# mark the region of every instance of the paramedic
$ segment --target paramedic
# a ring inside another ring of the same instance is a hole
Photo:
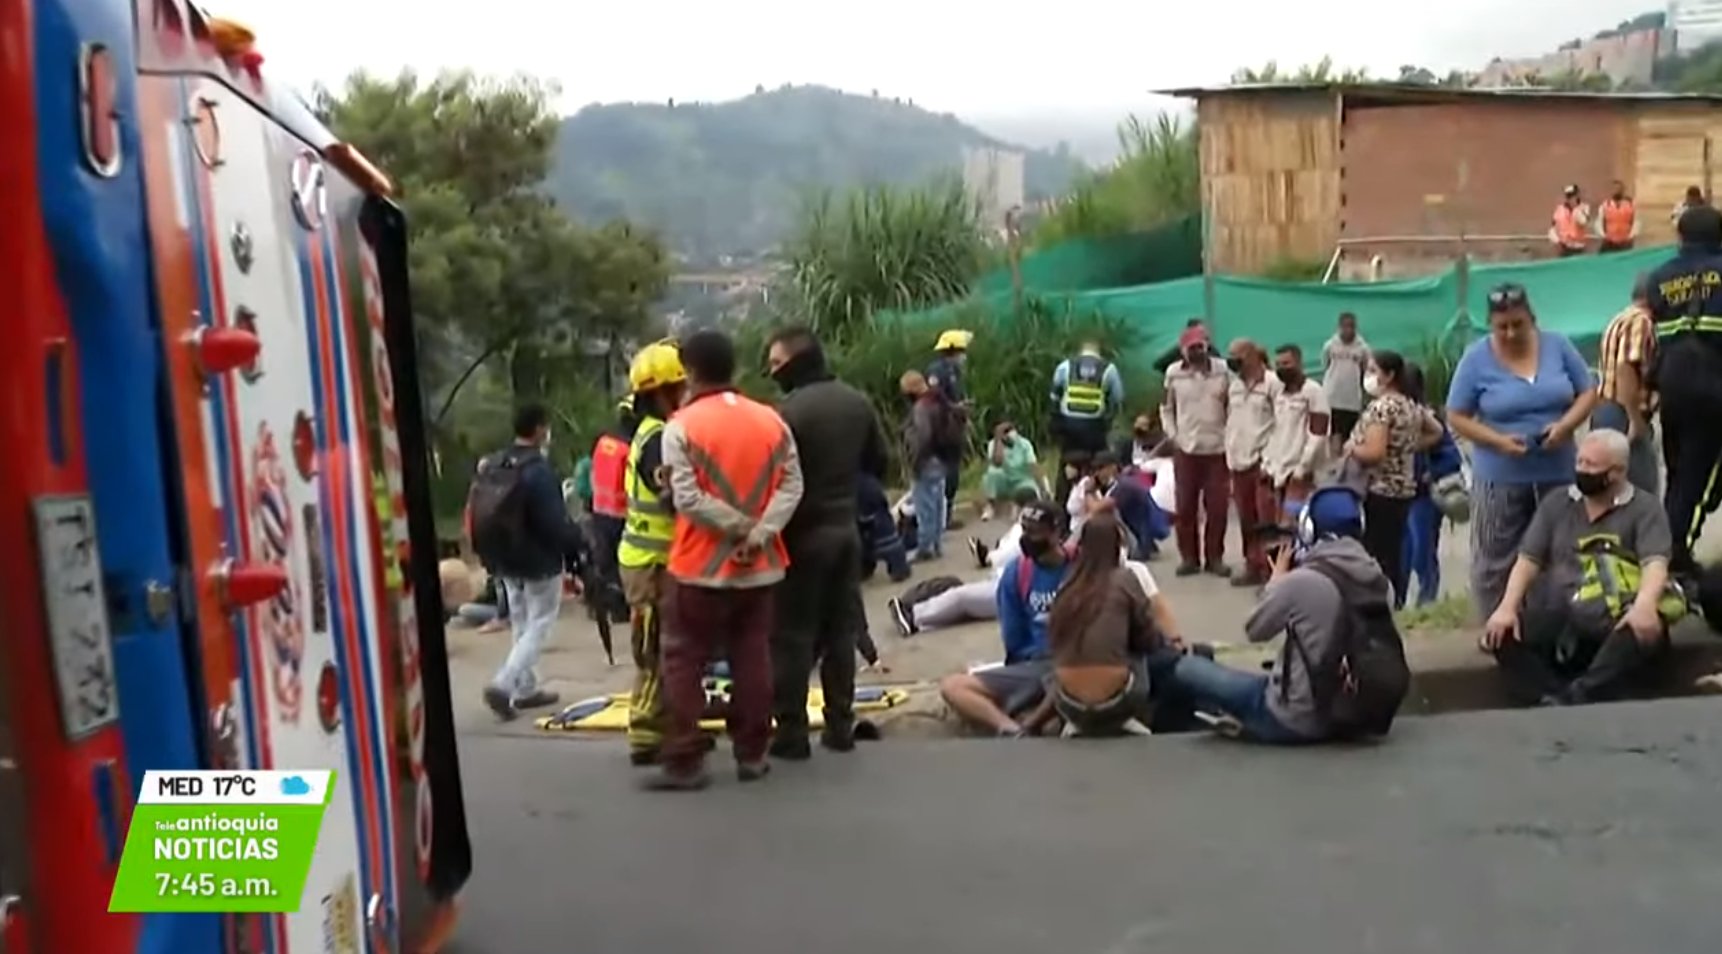
[[[1054,406],[1051,428],[1060,450],[1060,474],[1054,491],[1055,499],[1062,500],[1069,496],[1072,484],[1086,472],[1093,455],[1105,450],[1112,418],[1122,408],[1124,397],[1123,379],[1115,365],[1102,357],[1099,342],[1087,341],[1082,343],[1076,355],[1059,363],[1052,376],[1050,398]]]

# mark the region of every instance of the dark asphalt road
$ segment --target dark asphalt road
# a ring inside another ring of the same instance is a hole
[[[1316,954],[1496,954],[1713,954],[1722,948],[1722,705],[1696,700],[1529,713],[1489,713],[1406,721],[1391,743],[1369,749],[1290,751],[1253,750],[1207,738],[1080,742],[893,741],[779,770],[763,785],[740,787],[729,772],[700,794],[636,794],[619,745],[469,736],[462,749],[477,867],[466,896],[457,954],[723,954],[935,952],[939,954]]]

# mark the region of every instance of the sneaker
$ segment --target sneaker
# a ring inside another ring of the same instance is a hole
[[[738,762],[736,771],[739,781],[746,783],[756,782],[762,780],[770,774],[772,767],[769,761],[762,759],[757,762]]]
[[[536,690],[521,697],[513,699],[510,703],[515,710],[525,710],[549,707],[558,703],[560,699],[559,694],[544,690]]]
[[[1198,564],[1190,563],[1182,563],[1175,569],[1175,576],[1180,577],[1189,577],[1198,575],[1202,572],[1202,568]]]
[[[991,522],[995,516],[995,510],[991,504],[987,504],[983,508],[980,518],[983,522]]]
[[[989,554],[989,550],[985,543],[978,537],[970,536],[967,541],[969,549],[974,558],[978,569],[988,569],[987,558]]]
[[[661,751],[656,748],[639,748],[630,750],[629,755],[630,764],[634,767],[649,767],[659,764],[661,757]]]
[[[806,737],[794,738],[773,738],[768,750],[769,754],[772,758],[788,761],[806,761],[811,759],[812,751],[810,742]]]
[[[912,607],[905,605],[901,599],[893,597],[887,603],[887,610],[901,638],[906,639],[918,634],[918,628],[913,618]]]
[[[996,736],[1001,739],[1022,739],[1027,738],[1027,732],[1020,726],[1015,726],[1008,729],[999,729]]]
[[[1221,578],[1227,578],[1231,576],[1232,572],[1231,568],[1220,562],[1210,562],[1204,566],[1203,571],[1207,574]]]
[[[518,713],[507,692],[500,688],[491,685],[483,690],[483,700],[498,718],[505,722],[511,721],[517,717]]]
[[[648,791],[697,791],[707,788],[711,781],[709,774],[702,768],[690,773],[676,772],[666,769],[645,777],[641,786]]]

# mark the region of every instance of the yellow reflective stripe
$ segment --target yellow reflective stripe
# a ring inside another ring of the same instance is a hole
[[[670,540],[662,537],[645,535],[625,530],[622,539],[622,543],[652,553],[667,553],[670,545]]]
[[[1706,316],[1684,317],[1656,323],[1656,336],[1667,337],[1689,331],[1712,333],[1722,333],[1722,317]]]

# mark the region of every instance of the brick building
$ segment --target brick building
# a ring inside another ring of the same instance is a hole
[[[1576,182],[1593,204],[1604,198],[1614,180],[1622,180],[1640,204],[1643,242],[1672,240],[1669,213],[1691,184],[1710,190],[1713,142],[1722,139],[1722,97],[1661,94],[1591,94],[1519,89],[1485,90],[1419,86],[1241,85],[1163,91],[1196,100],[1211,263],[1220,272],[1257,274],[1283,261],[1336,263],[1338,273],[1354,277],[1379,257],[1382,275],[1417,274],[1442,268],[1462,247],[1475,259],[1516,259],[1549,256],[1545,235],[1563,186]]]

